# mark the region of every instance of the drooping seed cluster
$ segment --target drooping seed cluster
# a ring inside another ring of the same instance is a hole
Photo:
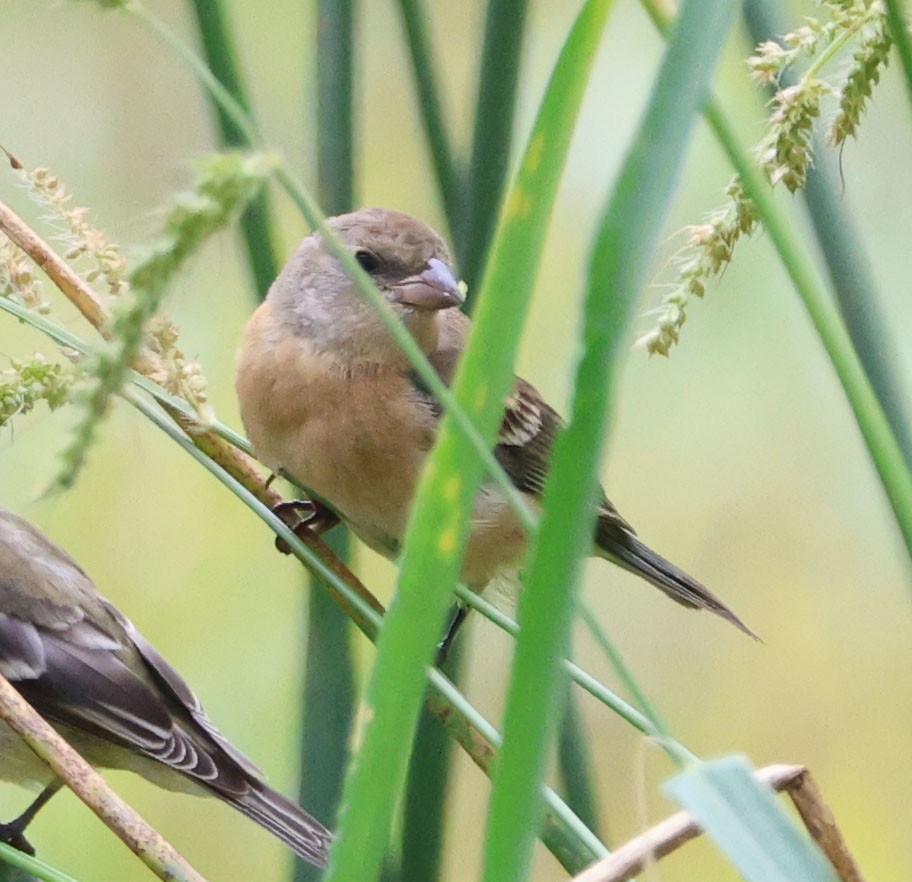
[[[766,131],[753,152],[772,186],[782,184],[792,193],[804,187],[813,161],[813,136],[817,120],[826,115],[825,106],[834,105],[825,138],[830,145],[841,147],[848,137],[855,135],[865,107],[887,61],[892,44],[882,0],[822,0],[820,18],[806,18],[803,25],[777,41],[762,42],[747,62],[754,80],[762,86],[774,89]],[[709,215],[704,223],[685,228],[690,237],[675,262],[678,272],[661,304],[655,326],[637,340],[650,354],[668,355],[672,346],[678,342],[691,296],[703,297],[708,280],[720,275],[732,258],[737,240],[753,231],[760,218],[737,176],[727,189],[727,205]],[[820,72],[835,59],[845,58],[851,46],[851,61],[835,74],[825,79]],[[808,66],[792,85],[782,85],[783,75],[804,62]]]

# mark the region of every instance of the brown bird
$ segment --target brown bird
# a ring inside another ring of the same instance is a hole
[[[328,830],[299,807],[266,785],[259,770],[218,732],[183,679],[116,608],[98,593],[94,584],[74,560],[33,525],[6,510],[0,509],[0,672],[93,766],[131,770],[166,789],[220,798],[277,836],[305,861],[318,866],[324,865],[332,837]],[[36,813],[62,785],[53,773],[5,723],[0,723],[0,778],[44,791],[22,816],[0,827],[0,839],[34,853],[22,832]]]
[[[286,475],[329,505],[368,546],[393,559],[399,552],[419,474],[434,437],[442,412],[370,305],[360,297],[348,276],[317,233],[304,239],[247,324],[238,356],[236,383],[243,423],[257,456],[275,473]],[[443,239],[422,221],[390,209],[370,208],[329,219],[329,225],[376,284],[445,382],[450,382],[470,327],[470,320],[458,310],[463,300]],[[516,487],[535,505],[541,498],[554,438],[563,425],[560,417],[528,382],[517,378],[506,405],[494,454]],[[597,513],[593,553],[632,571],[687,607],[709,609],[753,636],[737,616],[702,585],[646,546],[603,494]],[[494,577],[520,569],[526,544],[525,532],[494,482],[486,482],[476,497],[461,578],[473,591],[482,591]],[[463,612],[448,632],[444,649],[462,618]]]

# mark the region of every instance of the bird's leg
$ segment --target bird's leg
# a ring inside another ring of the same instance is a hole
[[[271,509],[298,537],[305,530],[321,535],[339,523],[339,517],[327,507],[318,501],[309,499],[305,500],[299,499],[280,503]],[[291,550],[287,543],[281,537],[277,537],[275,543],[277,550],[284,554],[289,554]]]
[[[56,779],[49,783],[39,795],[20,816],[8,823],[0,824],[0,840],[31,856],[35,855],[35,850],[23,834],[26,828],[38,812],[56,793],[61,787],[63,783],[61,779]]]
[[[443,638],[437,647],[436,662],[437,666],[441,666],[445,661],[452,643],[456,636],[458,631],[468,614],[470,608],[462,604],[456,606],[454,613]]]

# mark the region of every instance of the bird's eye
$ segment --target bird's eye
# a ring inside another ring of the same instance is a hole
[[[356,260],[359,264],[366,272],[371,273],[378,269],[380,264],[379,258],[371,252],[366,250],[358,250],[354,255]]]

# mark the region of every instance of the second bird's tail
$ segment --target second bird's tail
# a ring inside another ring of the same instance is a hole
[[[263,783],[255,780],[244,795],[229,801],[242,813],[272,833],[287,845],[302,859],[318,867],[324,867],[332,840],[332,834],[324,826],[295,804]]]

